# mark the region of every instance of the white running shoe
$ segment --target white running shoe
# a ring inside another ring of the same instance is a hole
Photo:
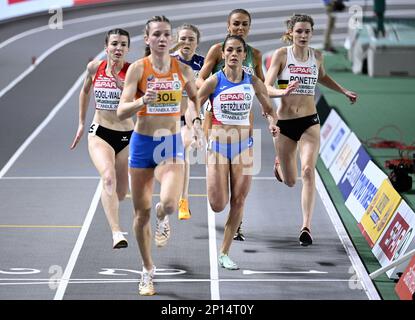
[[[154,275],[156,268],[157,267],[153,266],[152,270],[148,271],[143,267],[143,269],[139,285],[139,295],[148,296],[154,295],[155,293],[153,282]]]
[[[113,249],[117,249],[124,248],[128,247],[128,243],[126,238],[124,237],[124,233],[120,231],[116,231],[118,232],[113,232]]]
[[[157,246],[158,247],[162,247],[166,245],[170,237],[170,228],[168,215],[164,215],[166,216],[162,219],[158,219],[158,212],[161,204],[157,202],[156,209],[157,216],[156,223],[155,242]]]

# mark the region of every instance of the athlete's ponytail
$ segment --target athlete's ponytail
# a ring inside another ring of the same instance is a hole
[[[146,44],[145,47],[144,52],[144,56],[146,57],[150,55],[151,53],[151,51],[149,45]]]

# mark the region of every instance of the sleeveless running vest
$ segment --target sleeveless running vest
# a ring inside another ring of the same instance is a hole
[[[157,100],[144,106],[141,110],[137,112],[137,116],[145,116],[149,115],[154,116],[180,116],[180,105],[182,97],[182,92],[185,86],[185,82],[180,70],[178,61],[172,57],[170,60],[170,70],[164,74],[157,73],[153,68],[151,63],[148,57],[143,58],[144,68],[143,74],[141,80],[138,82],[136,98],[143,96],[149,86],[157,91]]]
[[[255,68],[256,66],[254,62],[254,56],[253,49],[251,46],[247,45],[246,59],[243,62],[243,70],[250,75],[256,74],[255,73]],[[212,74],[217,72],[223,68],[224,66],[224,60],[222,59],[213,69]]]
[[[318,79],[318,70],[317,63],[314,52],[315,49],[309,48],[308,60],[304,62],[298,61],[295,59],[292,45],[287,48],[287,57],[286,66],[278,77],[278,85],[279,89],[285,89],[290,82],[298,80],[300,83],[299,87],[290,94],[305,95],[315,95],[315,89]]]
[[[233,83],[228,80],[222,70],[221,70],[216,73],[218,81],[214,92],[210,97],[210,101],[212,106],[212,124],[239,125],[250,125],[250,121],[249,117],[252,106],[253,99],[255,94],[252,84],[252,75],[250,75],[244,71],[242,81],[238,83]]]
[[[182,58],[178,53],[179,52],[174,52],[171,56],[175,57],[177,59],[181,62],[191,67],[194,73],[195,77],[196,78],[197,78],[202,67],[204,63],[204,57],[200,55],[196,54],[193,55],[192,59],[188,61]],[[187,94],[185,90],[183,92],[183,96],[186,96],[187,98]]]
[[[103,110],[107,110],[116,111],[118,107],[122,91],[121,89],[117,87],[114,77],[109,77],[105,72],[107,65],[107,61],[103,60],[99,66],[93,80],[93,88],[95,100],[95,105],[96,109]],[[130,64],[125,62],[123,67],[118,75],[121,80],[125,80],[125,75]]]
[[[194,73],[196,78],[197,78],[200,71],[204,63],[204,57],[200,55],[196,54],[193,55],[191,60],[188,61],[184,59],[176,52],[175,52],[171,55],[180,61],[181,62],[191,67]]]

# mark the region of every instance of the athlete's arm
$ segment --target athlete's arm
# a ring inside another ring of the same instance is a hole
[[[205,80],[209,77],[213,70],[216,64],[220,62],[222,58],[222,55],[221,46],[218,42],[218,44],[213,45],[209,50],[205,58],[203,66],[199,73],[198,78],[196,81],[197,88],[201,88]]]
[[[82,137],[84,130],[86,116],[89,103],[90,99],[92,85],[93,83],[93,79],[97,71],[101,61],[94,60],[89,62],[86,69],[86,76],[82,87],[79,96],[79,120],[77,132],[73,141],[69,149],[74,149]]]
[[[202,104],[204,104],[207,100],[211,94],[213,94],[217,85],[218,80],[216,76],[217,75],[212,75],[204,82],[202,86],[198,91],[198,96],[201,103]],[[213,110],[205,110],[205,117],[203,123],[203,129],[205,136],[206,139],[208,139],[209,130],[211,129],[212,119],[212,114]]]
[[[111,73],[115,81],[117,87],[121,90],[123,90],[124,86],[124,82],[118,75],[115,70],[117,63],[114,63],[111,69]]]
[[[262,109],[262,113],[268,122],[268,127],[270,132],[274,137],[278,135],[280,129],[276,125],[277,117],[270,100],[265,86],[263,82],[257,77],[254,74],[252,77],[252,84],[256,95],[260,103]]]
[[[182,72],[182,74],[186,83],[185,87],[188,97],[188,107],[186,112],[187,114],[187,119],[191,120],[191,126],[192,130],[193,138],[191,145],[194,148],[198,148],[202,146],[203,140],[203,132],[201,126],[202,122],[199,116],[200,112],[200,101],[197,95],[197,90],[195,82],[195,77],[192,68],[184,64],[180,63],[179,66]]]
[[[203,130],[206,140],[208,140],[209,130],[211,129],[212,125],[212,111],[205,110],[204,118],[203,123]]]
[[[197,95],[197,90],[195,82],[195,78],[194,73],[190,66],[188,66],[182,63],[179,64],[182,74],[186,83],[185,85],[185,89],[187,93],[189,101],[190,101],[194,102],[188,105],[187,111],[189,114],[192,121],[199,116],[200,112],[200,105],[201,105]]]
[[[156,91],[151,89],[147,89],[145,95],[137,99],[135,97],[137,91],[137,87],[139,79],[141,79],[143,72],[143,65],[141,61],[137,61],[130,65],[127,71],[124,84],[124,88],[121,96],[119,105],[117,109],[117,115],[120,120],[124,120],[130,118],[137,112],[146,104],[156,99]]]
[[[258,49],[252,48],[253,49],[255,68],[255,74],[263,83],[265,79],[263,72],[262,65],[262,53]]]
[[[315,53],[316,57],[320,64],[319,71],[319,75],[318,82],[330,89],[345,95],[350,101],[352,104],[356,102],[358,96],[355,92],[345,89],[326,73],[324,66],[324,58],[322,54],[318,51],[316,49]]]

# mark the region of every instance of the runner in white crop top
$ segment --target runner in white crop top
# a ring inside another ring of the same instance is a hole
[[[284,85],[294,81],[298,81],[298,87],[290,94],[305,95],[309,95],[314,96],[315,92],[315,88],[317,83],[319,74],[318,69],[317,61],[315,55],[314,49],[308,47],[308,59],[304,62],[296,59],[293,52],[293,46],[289,46],[287,49],[287,60],[284,68],[278,76],[278,83],[279,87],[284,88]]]
[[[299,240],[302,246],[312,245],[311,228],[311,220],[314,208],[315,198],[315,168],[318,155],[320,140],[320,128],[318,115],[314,99],[315,88],[317,81],[331,89],[345,95],[353,103],[357,100],[357,94],[342,87],[326,73],[323,64],[323,56],[320,52],[309,47],[314,25],[313,19],[307,15],[298,14],[291,17],[287,22],[287,30],[282,40],[292,44],[292,46],[277,49],[273,54],[270,67],[266,75],[265,84],[270,97],[281,97],[281,104],[278,109],[278,120],[277,125],[280,129],[278,140],[274,139],[277,155],[274,168],[274,173],[277,179],[290,187],[295,185],[297,178],[297,149],[300,154],[301,163],[302,189],[301,201],[303,220]],[[274,87],[275,82],[278,78],[278,88]]]

